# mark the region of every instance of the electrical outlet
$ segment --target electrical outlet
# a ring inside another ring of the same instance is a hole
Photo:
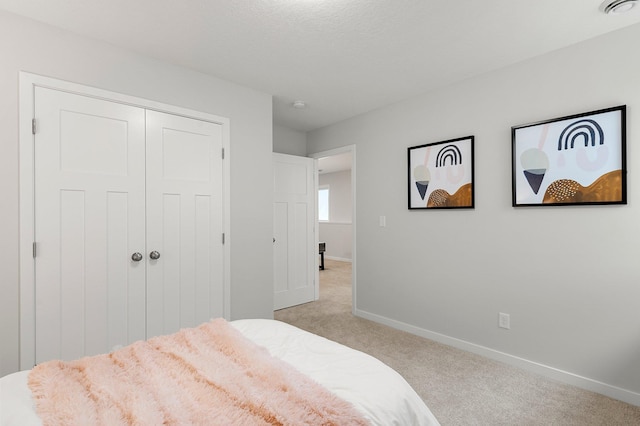
[[[510,315],[506,313],[499,313],[499,317],[498,326],[505,329],[510,329]]]

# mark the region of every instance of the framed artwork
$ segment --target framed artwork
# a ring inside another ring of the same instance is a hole
[[[408,148],[408,209],[435,209],[474,208],[474,189],[473,185],[474,173],[474,135],[461,138],[417,146]]]
[[[626,204],[626,105],[558,118],[535,123],[512,127],[512,202],[514,207],[601,204]]]

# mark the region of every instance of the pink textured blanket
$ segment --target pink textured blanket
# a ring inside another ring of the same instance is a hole
[[[52,361],[41,364],[33,369],[28,380],[35,402],[37,412],[45,425],[117,425],[121,424],[152,425],[361,425],[368,424],[353,407],[284,362],[273,357],[263,348],[250,341],[221,318],[195,328],[182,330],[175,334],[137,342],[110,354],[84,358],[72,362]]]

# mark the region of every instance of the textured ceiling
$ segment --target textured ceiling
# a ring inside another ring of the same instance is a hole
[[[172,63],[225,79],[274,95],[274,123],[304,131],[318,128],[451,83],[579,42],[610,31],[640,22],[640,6],[625,15],[604,15],[599,9],[602,0],[454,0],[57,0],[0,0],[0,8]],[[304,100],[309,107],[301,110],[291,108],[293,100]]]

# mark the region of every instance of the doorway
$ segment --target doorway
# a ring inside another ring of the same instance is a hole
[[[319,152],[309,156],[318,159],[318,189],[325,194],[329,205],[319,206],[319,210],[324,209],[317,223],[319,241],[325,243],[325,259],[334,261],[351,263],[351,285],[352,301],[351,312],[355,314],[357,305],[356,262],[356,150],[355,144],[335,149]],[[322,286],[322,272],[319,279]]]

